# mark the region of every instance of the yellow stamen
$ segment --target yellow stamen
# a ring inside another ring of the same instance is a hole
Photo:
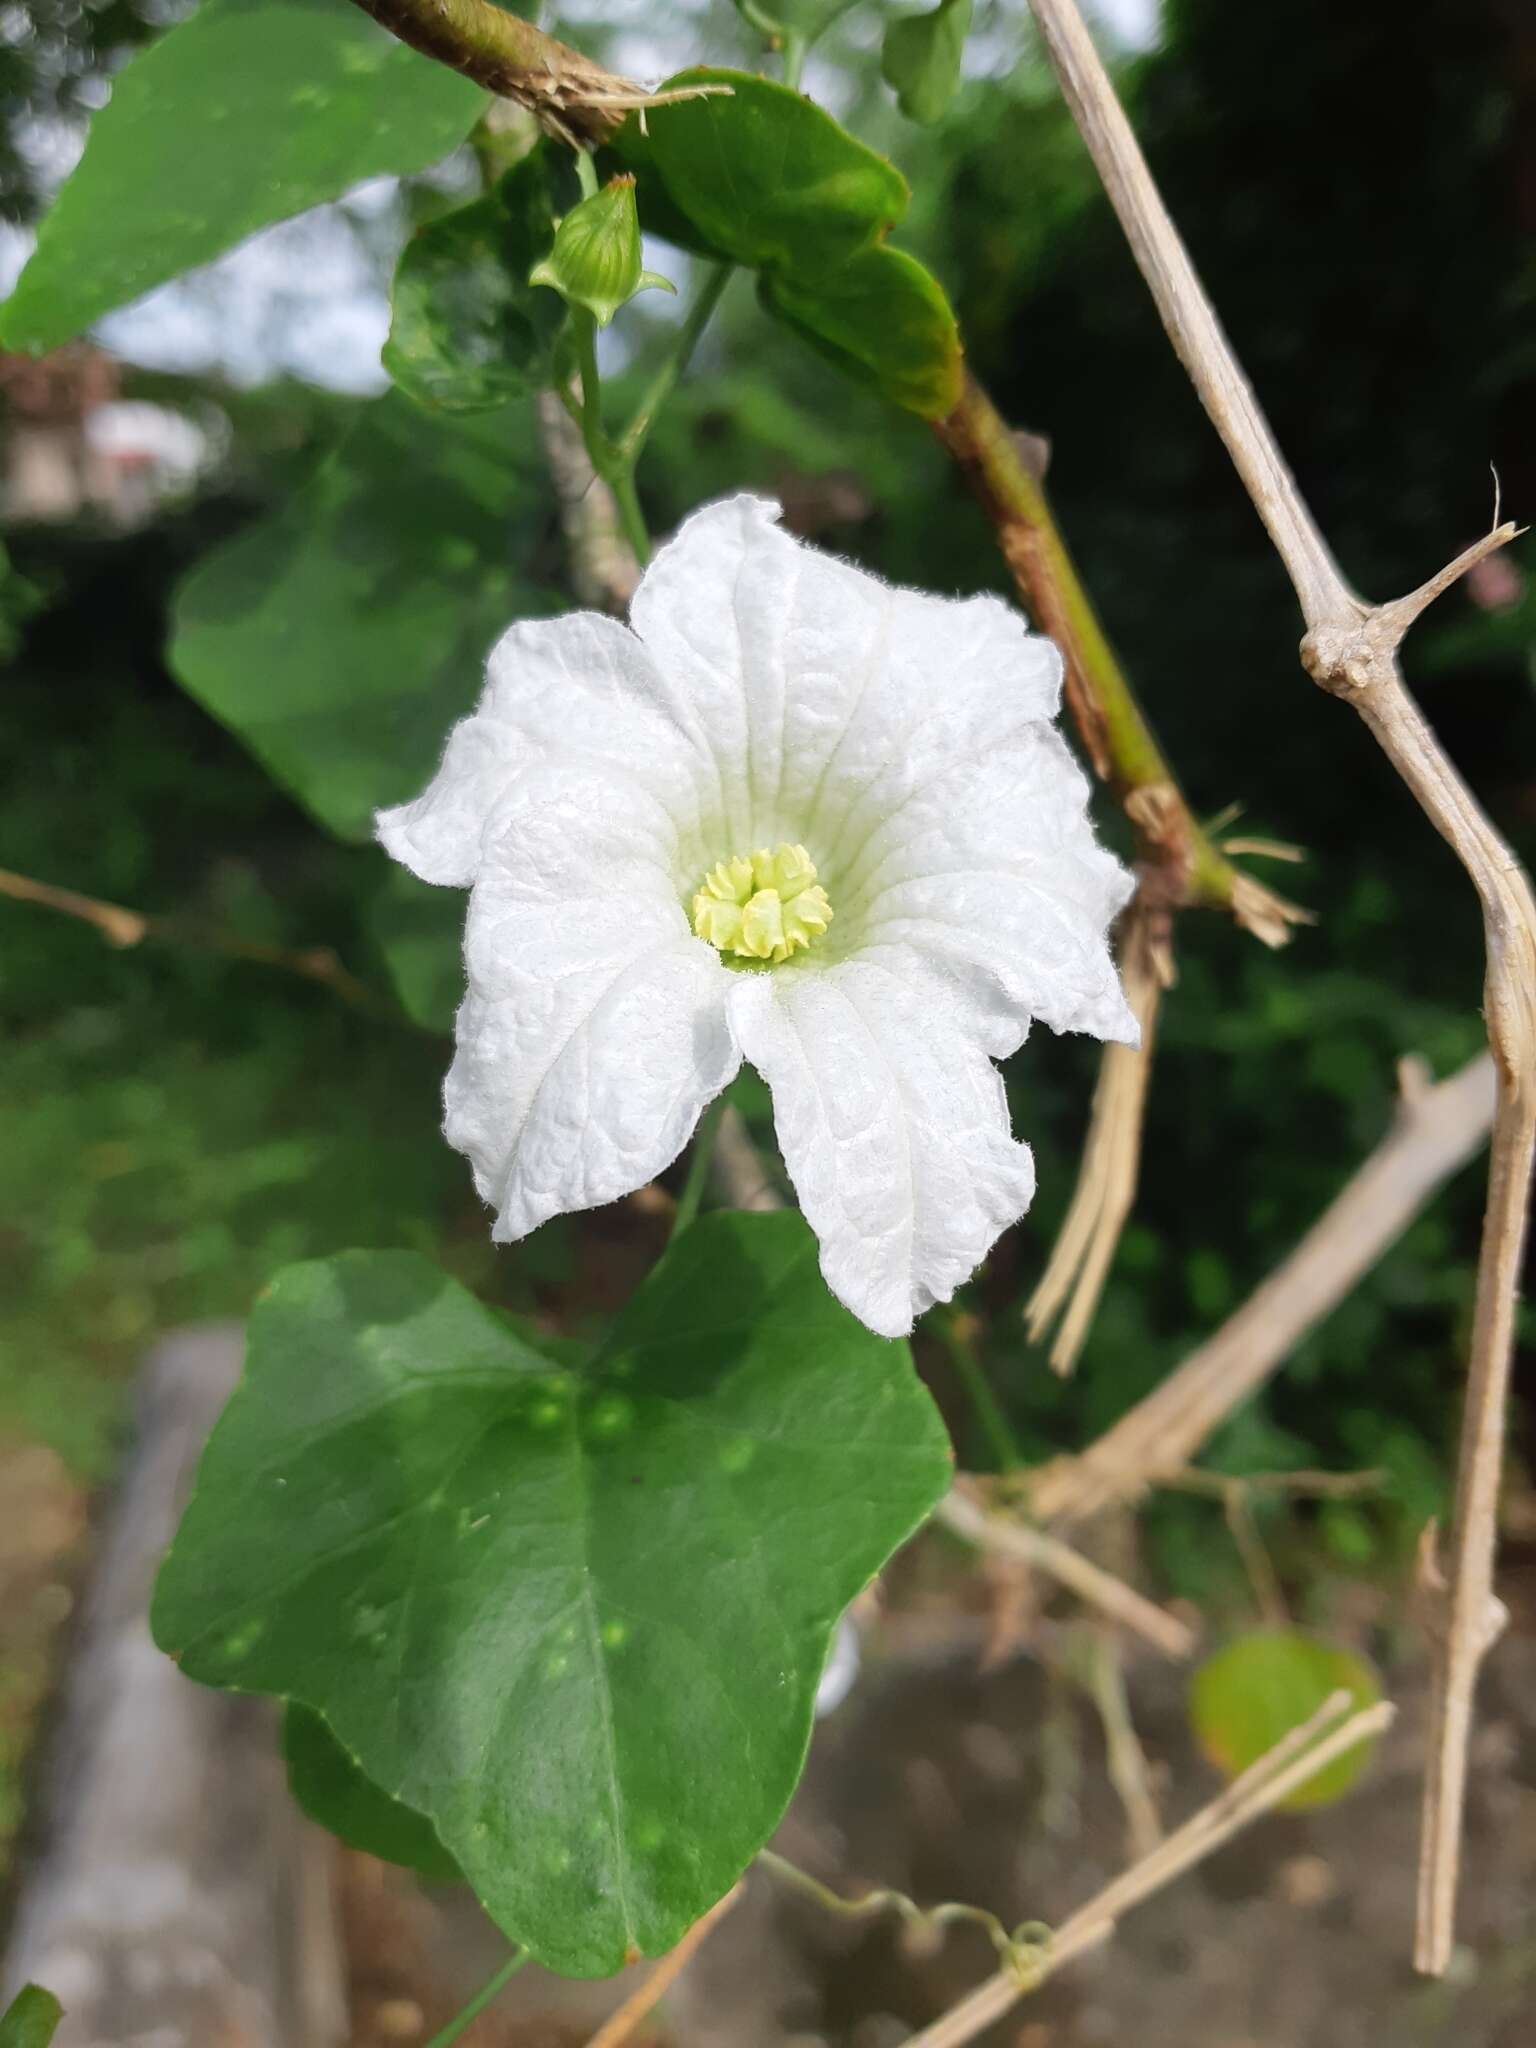
[[[788,959],[798,950],[810,947],[826,930],[834,913],[825,891],[816,881],[816,868],[803,846],[782,843],[771,852],[765,848],[718,863],[708,874],[693,900],[693,931],[726,955],[778,964]]]

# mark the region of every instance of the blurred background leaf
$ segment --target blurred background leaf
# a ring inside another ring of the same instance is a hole
[[[35,253],[0,318],[0,342],[39,352],[77,336],[103,314],[223,251],[259,227],[291,216],[377,173],[422,171],[465,137],[486,101],[477,87],[400,45],[346,0],[206,0],[188,19],[172,27],[125,68],[92,126],[83,158],[49,213]]]

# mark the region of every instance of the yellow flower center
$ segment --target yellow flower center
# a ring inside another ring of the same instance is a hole
[[[771,852],[765,848],[718,863],[708,874],[693,900],[693,928],[696,934],[718,948],[723,955],[780,964],[798,950],[810,947],[826,930],[834,913],[824,888],[816,883],[816,868],[803,846],[782,843]]]

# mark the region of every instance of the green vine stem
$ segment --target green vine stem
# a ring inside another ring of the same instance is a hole
[[[729,1090],[717,1097],[705,1111],[694,1133],[684,1185],[679,1195],[669,1238],[675,1238],[695,1220],[699,1212],[713,1156],[715,1139],[729,1099]]]
[[[482,1989],[426,2044],[426,2048],[451,2048],[479,2015],[487,2009],[512,1977],[531,1960],[528,1950],[519,1950],[514,1952]]]
[[[596,325],[593,315],[582,307],[571,308],[571,333],[575,344],[582,397],[575,413],[593,470],[612,490],[624,536],[642,569],[650,556],[649,534],[634,482],[634,458],[609,438],[602,421],[601,382],[596,353]]]
[[[1026,1463],[1016,1438],[977,1353],[975,1338],[979,1326],[977,1319],[963,1310],[947,1307],[936,1312],[924,1328],[939,1341],[964,1388],[1002,1474],[1019,1471]]]
[[[675,338],[618,442],[618,453],[633,467],[642,451],[658,413],[687,368],[699,340],[719,304],[725,288],[734,272],[734,266],[726,261],[711,267],[679,326]]]
[[[572,405],[593,470],[613,492],[624,534],[641,568],[649,561],[649,535],[635,484],[635,469],[657,415],[689,363],[700,338],[719,303],[734,268],[729,262],[711,266],[627,426],[615,441],[603,425],[595,323],[591,314],[578,307],[572,309],[571,330],[575,344],[581,389],[580,405]],[[584,195],[597,184],[590,156],[578,152]]]
[[[958,1923],[980,1926],[992,1942],[1005,1970],[1023,1992],[1033,1988],[1049,1971],[1052,1930],[1043,1922],[1025,1922],[1011,1930],[991,1911],[963,1902],[948,1901],[926,1909],[902,1892],[887,1887],[873,1890],[854,1900],[846,1899],[788,1860],[765,1848],[759,1851],[756,1861],[765,1871],[799,1891],[824,1910],[843,1918],[861,1919],[893,1911],[910,1926],[936,1931]]]
[[[1195,818],[1094,610],[1050,507],[1043,485],[1026,464],[1014,436],[979,381],[967,374],[960,402],[933,427],[938,440],[966,477],[996,531],[1002,553],[1031,614],[1065,654],[1067,706],[1098,776],[1110,785],[1131,822],[1142,860],[1142,891],[1168,908],[1195,906],[1222,909],[1271,947],[1282,945],[1306,915],[1235,867]]]

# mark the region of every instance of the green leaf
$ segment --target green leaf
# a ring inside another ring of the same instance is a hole
[[[1189,1705],[1192,1728],[1205,1755],[1229,1778],[1237,1777],[1284,1736],[1315,1714],[1335,1691],[1349,1691],[1358,1709],[1373,1705],[1381,1698],[1380,1679],[1364,1659],[1293,1630],[1247,1634],[1223,1648],[1202,1665],[1192,1680]],[[1367,1765],[1375,1743],[1362,1743],[1337,1758],[1283,1802],[1283,1810],[1300,1811],[1332,1804],[1351,1787]]]
[[[710,246],[744,265],[811,270],[839,264],[880,237],[905,214],[910,196],[906,182],[890,163],[849,134],[830,115],[787,87],[735,71],[694,69],[669,80],[663,90],[702,83],[727,84],[731,92],[648,109],[649,157],[673,201]]]
[[[565,314],[557,298],[529,283],[529,272],[548,253],[556,231],[546,154],[541,147],[513,167],[487,197],[438,217],[417,232],[402,255],[393,284],[391,330],[381,360],[395,383],[424,406],[459,412],[488,410],[522,396],[548,380],[548,351]]]
[[[941,120],[959,87],[963,52],[971,21],[972,0],[942,0],[931,12],[899,17],[888,24],[883,38],[881,67],[884,80],[896,91],[901,110],[914,121],[928,126]]]
[[[335,197],[370,175],[418,173],[461,143],[485,104],[485,95],[462,77],[417,55],[379,28],[348,0],[204,0],[194,13],[140,53],[113,82],[111,98],[92,123],[84,155],[42,224],[38,245],[0,319],[0,344],[41,353],[82,332],[100,316],[223,252],[255,230]]]
[[[189,693],[226,724],[319,821],[342,838],[368,840],[374,808],[413,796],[428,779],[452,723],[471,708],[481,687],[484,656],[510,619],[558,610],[564,600],[531,584],[512,564],[528,559],[543,532],[548,485],[535,446],[531,409],[525,407],[458,420],[431,417],[393,393],[365,409],[348,437],[283,508],[202,559],[181,586],[175,603],[169,664]]]
[[[350,1846],[439,1882],[460,1881],[461,1873],[426,1819],[373,1784],[317,1712],[291,1701],[283,1718],[282,1741],[290,1788],[297,1804],[309,1817]]]
[[[913,257],[882,244],[863,251],[835,269],[812,275],[764,275],[761,294],[766,307],[849,373],[876,385],[890,402],[928,418],[944,417],[960,399],[962,354],[955,318],[936,279]]]
[[[717,262],[728,254],[709,240],[670,195],[656,165],[650,135],[632,118],[620,129],[609,144],[598,152],[596,160],[599,175],[605,179],[624,169],[637,176],[637,205],[643,234],[656,235],[693,254]]]
[[[62,2008],[54,1995],[34,1984],[26,1985],[0,2018],[0,2048],[48,2048],[63,2017]]]
[[[655,233],[759,269],[764,304],[846,371],[875,384],[890,401],[932,419],[950,411],[960,395],[961,351],[954,316],[939,285],[917,260],[887,246],[882,238],[906,211],[909,192],[900,174],[815,105],[785,87],[731,71],[689,71],[668,83],[729,82],[732,93],[650,109],[644,137],[631,121],[616,138],[616,149],[639,177],[642,219]]]
[[[427,1816],[496,1921],[550,1967],[578,1976],[612,1973],[633,1953],[662,1954],[731,1883],[776,1825],[802,1767],[821,1668],[838,1615],[941,1494],[950,1470],[944,1431],[903,1347],[874,1338],[826,1292],[804,1220],[789,1214],[708,1216],[671,1246],[584,1372],[553,1360],[428,1264],[404,1254],[356,1253],[284,1271],[253,1312],[246,1377],[216,1429],[154,1601],[156,1639],[202,1682],[298,1698],[319,1712],[373,1783]]]

